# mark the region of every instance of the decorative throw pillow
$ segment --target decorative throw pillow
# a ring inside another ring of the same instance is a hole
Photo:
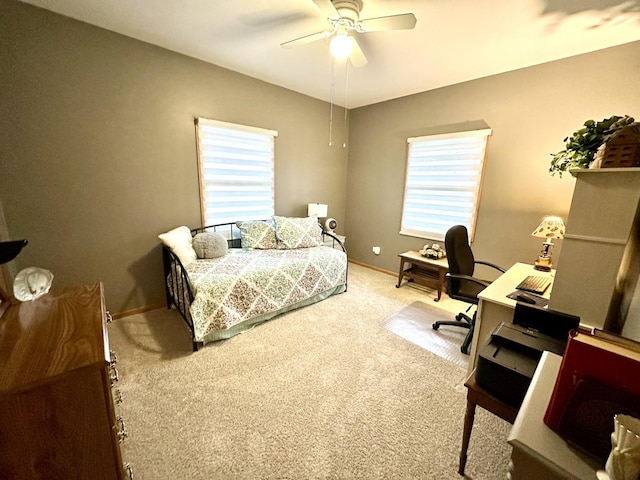
[[[290,217],[274,216],[273,218],[276,224],[276,234],[277,240],[283,244],[285,248],[291,249],[312,247],[322,245],[322,230],[318,222],[317,217],[295,218]]]
[[[227,253],[228,247],[228,243],[226,239],[222,234],[215,232],[210,233],[205,232],[196,234],[193,240],[193,247],[199,259],[208,259],[222,257]]]
[[[241,246],[245,249],[277,249],[277,243],[275,229],[272,221],[246,221],[244,222],[238,222],[237,226],[240,230],[241,234]]]
[[[158,238],[175,254],[176,254],[185,267],[187,265],[197,258],[195,250],[193,248],[193,240],[190,229],[185,226],[180,226],[168,232],[158,235]]]

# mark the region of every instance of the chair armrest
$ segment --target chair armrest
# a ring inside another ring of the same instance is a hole
[[[455,274],[447,273],[446,276],[449,279],[454,279],[468,281],[485,287],[489,286],[491,282],[486,281],[473,277],[467,275],[459,274]]]
[[[481,261],[477,261],[477,260],[473,263],[478,264],[480,264],[488,266],[498,270],[502,272],[503,273],[505,273],[506,270],[499,266],[495,264],[489,262]]]

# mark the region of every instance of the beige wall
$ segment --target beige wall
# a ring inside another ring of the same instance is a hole
[[[529,235],[542,216],[553,213],[566,217],[574,184],[570,176],[560,179],[548,176],[549,154],[562,149],[562,139],[589,118],[600,119],[617,113],[640,117],[640,92],[636,86],[640,73],[640,42],[423,93],[351,111],[348,157],[340,145],[345,133],[344,125],[334,124],[334,147],[328,148],[328,105],[324,102],[27,5],[7,0],[0,2],[0,196],[10,238],[28,238],[29,244],[15,262],[18,269],[34,265],[52,270],[56,287],[103,280],[110,310],[120,312],[163,301],[160,250],[156,234],[182,224],[200,225],[193,119],[194,115],[278,130],[276,149],[276,214],[305,215],[307,202],[329,203],[329,214],[339,221],[338,233],[345,233],[351,259],[395,272],[401,251],[419,248],[428,241],[399,235],[407,138],[483,122],[493,128],[474,248],[477,257],[508,266],[516,261],[532,262],[542,243]],[[370,252],[373,245],[381,246],[381,256]],[[561,249],[560,241],[553,255],[558,259]]]
[[[340,146],[328,147],[329,108],[326,103],[184,56],[14,1],[0,1],[0,178],[0,196],[10,238],[28,238],[29,244],[15,261],[18,269],[36,265],[53,271],[55,287],[103,281],[109,309],[116,313],[164,301],[160,248],[157,234],[182,224],[196,228],[200,221],[193,117],[199,116],[277,130],[276,153],[276,214],[305,216],[307,202],[329,203],[329,214],[345,225],[347,151]],[[334,138],[343,139],[346,126],[334,123]]]
[[[563,139],[581,126],[585,120],[627,114],[640,120],[640,90],[637,86],[640,78],[640,41],[614,48],[481,79],[356,109],[351,112],[346,234],[350,257],[355,260],[395,272],[399,263],[397,255],[409,249],[420,249],[428,240],[399,235],[408,137],[424,135],[434,130],[446,131],[448,125],[453,130],[466,123],[473,125],[483,121],[494,130],[490,141],[475,241],[473,247],[477,258],[495,262],[507,267],[518,261],[531,263],[539,252],[543,240],[529,236],[544,215],[555,214],[566,218],[575,181],[570,175],[551,177],[548,173],[550,154],[563,149]],[[557,259],[561,251],[561,240],[552,255]],[[374,245],[382,247],[378,257],[371,252]]]

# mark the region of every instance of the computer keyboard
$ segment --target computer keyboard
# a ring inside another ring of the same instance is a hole
[[[521,290],[530,292],[538,294],[542,294],[548,287],[550,285],[551,281],[550,277],[544,276],[527,276],[516,288],[517,290]]]

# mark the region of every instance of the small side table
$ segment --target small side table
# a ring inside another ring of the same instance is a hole
[[[475,378],[475,369],[464,384],[467,388],[467,401],[463,434],[458,474],[464,475],[467,458],[467,453],[472,430],[475,416],[475,411],[477,405],[494,414],[513,425],[517,416],[519,408],[509,404],[493,396],[478,385]]]
[[[436,259],[432,259],[422,256],[419,252],[413,251],[409,251],[398,255],[400,258],[400,264],[398,280],[396,288],[400,287],[404,277],[408,278],[408,281],[432,288],[436,288],[438,293],[434,301],[439,301],[445,284],[445,276],[448,271],[448,262],[446,258]],[[405,269],[407,263],[411,264],[411,268]]]
[[[339,245],[336,243],[335,239],[331,238],[332,237],[327,236],[323,242],[323,245],[335,248],[337,247],[340,249]],[[333,233],[334,236],[344,245],[346,241],[346,236],[340,235]]]

